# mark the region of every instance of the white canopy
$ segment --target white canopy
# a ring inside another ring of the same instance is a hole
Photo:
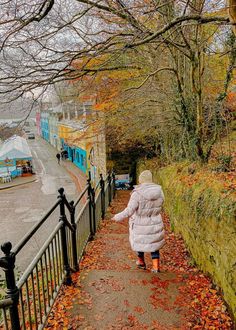
[[[4,142],[0,149],[0,160],[11,159],[27,159],[32,158],[32,155],[26,139],[19,136],[14,136]]]

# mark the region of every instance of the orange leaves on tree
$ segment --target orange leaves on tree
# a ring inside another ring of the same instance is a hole
[[[129,66],[113,63],[111,59],[109,59],[108,55],[104,55],[94,58],[87,58],[76,60],[72,63],[72,67],[78,70],[78,78],[71,79],[70,83],[71,83],[78,87],[78,100],[82,102],[90,101],[93,102],[96,110],[104,111],[110,111],[119,109],[120,95],[124,87],[133,77],[137,76],[137,70],[130,70]],[[112,67],[117,69],[108,69]]]

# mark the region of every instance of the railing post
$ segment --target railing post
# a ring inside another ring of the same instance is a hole
[[[63,264],[66,275],[65,284],[71,285],[70,284],[72,283],[71,274],[71,269],[69,263],[67,246],[66,227],[65,221],[66,221],[65,207],[64,196],[64,188],[60,188],[58,191],[60,195],[58,197],[60,200],[60,214],[59,221],[63,221],[63,225],[60,231],[61,235],[62,251]]]
[[[95,235],[96,232],[96,210],[95,195],[95,190],[93,187],[91,191],[92,199],[92,206],[93,222],[93,231]]]
[[[114,199],[116,194],[115,178],[115,174],[113,170],[112,173],[112,180],[113,194],[112,198]]]
[[[77,253],[77,248],[76,235],[77,235],[76,231],[76,227],[77,227],[75,223],[75,212],[74,201],[71,201],[70,203],[71,211],[70,209],[70,214],[71,224],[74,229],[75,230],[71,233],[72,237],[72,245],[73,263],[73,267],[76,271],[79,270],[79,267]]]
[[[93,210],[93,205],[92,205],[93,203],[92,198],[93,200],[92,193],[91,178],[91,174],[89,170],[89,176],[87,181],[88,183],[88,192],[89,208],[89,216],[90,232],[90,239],[91,241],[94,237],[93,222],[93,213],[92,208]]]
[[[108,192],[109,204],[110,207],[112,199],[111,182],[112,180],[110,172],[109,171],[108,178]]]
[[[19,297],[19,290],[16,285],[14,270],[15,266],[15,255],[12,251],[11,253],[12,245],[10,242],[7,242],[2,245],[1,244],[1,249],[5,255],[5,256],[0,258],[0,267],[4,270],[5,274],[6,282],[7,289],[6,290],[7,297],[12,299],[13,303],[9,308],[10,312],[10,316],[11,328],[13,330],[20,330],[20,322],[18,309]]]
[[[101,204],[102,218],[104,221],[105,215],[105,183],[103,177],[102,173],[101,175],[100,173],[100,181],[101,197]]]

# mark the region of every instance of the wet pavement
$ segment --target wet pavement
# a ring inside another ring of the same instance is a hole
[[[24,177],[20,177],[14,178],[11,182],[5,183],[0,183],[0,190],[3,190],[18,186],[26,184],[29,184],[37,180],[36,174],[31,176]]]
[[[28,141],[33,155],[33,166],[36,172],[36,181],[28,184],[6,189],[0,191],[0,208],[1,212],[0,221],[0,244],[10,241],[14,246],[47,211],[57,200],[58,192],[57,192],[60,187],[64,188],[69,201],[78,197],[78,188],[74,178],[67,170],[66,166],[58,165],[56,157],[57,150],[40,138]],[[21,270],[25,268],[42,245],[54,227],[59,218],[59,210],[56,210],[36,234],[17,256],[17,269]],[[79,169],[75,168],[74,171],[80,173]]]

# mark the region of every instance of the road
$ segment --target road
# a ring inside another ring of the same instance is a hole
[[[69,200],[74,199],[78,194],[73,180],[64,167],[57,164],[56,154],[56,150],[41,138],[36,137],[36,140],[28,140],[33,156],[33,163],[36,173],[37,180],[32,183],[0,191],[0,205],[1,213],[0,222],[1,226],[0,235],[0,244],[7,241],[11,241],[14,246],[46,212],[54,203],[57,199],[58,194],[57,190],[61,187],[64,187],[67,196]],[[52,215],[45,224],[18,255],[16,265],[19,270],[24,269],[32,259],[52,230],[57,222],[59,217],[59,211],[57,210]]]

